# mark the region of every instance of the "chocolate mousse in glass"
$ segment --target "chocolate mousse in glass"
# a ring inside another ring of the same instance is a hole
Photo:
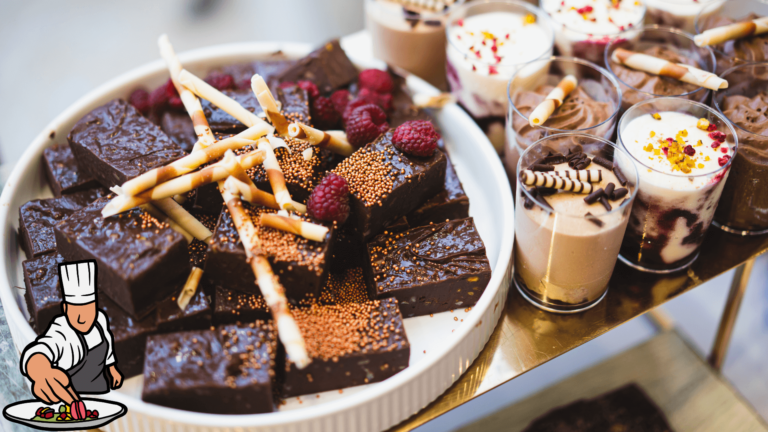
[[[451,91],[458,101],[486,132],[498,153],[504,146],[504,120],[507,110],[507,84],[514,73],[527,62],[552,55],[554,34],[549,19],[541,10],[527,3],[510,0],[480,0],[466,3],[453,9],[447,29],[447,75]]]
[[[555,43],[560,55],[577,57],[585,59],[602,66],[603,62],[603,54],[607,43],[618,37],[623,38],[626,31],[642,26],[646,10],[644,2],[633,0],[541,0],[540,5],[553,19],[555,26]]]
[[[518,167],[515,220],[515,284],[524,298],[541,309],[561,313],[575,313],[594,307],[607,293],[609,281],[615,266],[637,188],[638,175],[629,155],[608,140],[591,135],[579,133],[565,133],[546,137],[530,146],[521,156]]]
[[[508,84],[508,105],[506,124],[506,140],[503,157],[508,176],[514,182],[518,161],[522,152],[535,142],[546,136],[568,132],[578,132],[609,139],[613,136],[621,99],[621,91],[616,80],[607,70],[585,60],[569,57],[551,57],[530,62],[515,73]],[[573,75],[578,81],[578,85],[542,126],[530,126],[529,116],[566,75]]]
[[[695,32],[695,18],[706,8],[706,14],[710,15],[720,13],[726,3],[726,0],[645,0],[647,7],[646,20],[646,24],[655,24],[678,28],[690,33]],[[732,0],[727,0],[727,3],[731,3]]]
[[[721,77],[728,80],[730,84],[729,88],[715,93],[712,105],[733,124],[739,141],[739,147],[733,161],[733,168],[724,189],[722,198],[715,214],[714,224],[728,232],[741,235],[756,235],[768,233],[768,61],[738,66],[725,72]]]
[[[710,47],[699,47],[694,43],[693,36],[678,29],[656,26],[650,26],[627,32],[627,37],[610,42],[606,47],[604,54],[606,67],[618,80],[622,90],[622,113],[638,102],[658,97],[673,96],[705,103],[709,95],[709,89],[681,81],[671,77],[660,76],[637,70],[611,60],[611,56],[616,49],[620,48],[660,58],[678,64],[686,64],[708,72],[715,73],[715,57]]]
[[[667,97],[647,100],[630,107],[619,121],[618,142],[630,154],[639,174],[639,191],[633,207],[628,228],[622,245],[620,259],[629,265],[643,271],[658,273],[669,273],[686,268],[698,257],[700,246],[711,223],[731,166],[738,139],[733,128],[725,117],[706,105],[685,99]]]
[[[764,0],[728,0],[728,7],[718,10],[717,5],[705,5],[695,20],[695,31],[697,35],[713,28],[756,19],[768,16],[768,3]],[[752,62],[759,62],[768,60],[768,34],[762,34],[730,41],[712,46],[717,60],[717,73],[721,74],[736,65]]]
[[[366,27],[371,36],[374,56],[383,60],[388,64],[402,68],[426,80],[440,89],[446,89],[445,64],[445,25],[449,12],[456,6],[462,4],[465,0],[420,1],[406,0],[365,0]]]

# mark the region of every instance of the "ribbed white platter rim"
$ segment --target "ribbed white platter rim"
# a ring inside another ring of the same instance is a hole
[[[347,397],[295,410],[253,415],[215,415],[177,410],[145,403],[134,397],[113,391],[104,397],[125,404],[129,414],[108,426],[108,430],[146,430],[203,431],[244,430],[263,431],[371,431],[387,429],[413,415],[444,392],[465,371],[485,345],[501,314],[511,281],[514,226],[512,193],[500,161],[484,134],[464,111],[456,106],[448,106],[434,114],[470,200],[470,214],[476,218],[481,235],[488,246],[494,272],[485,293],[471,311],[462,316],[463,321],[449,340],[408,368],[383,382],[371,385]],[[21,310],[25,306],[15,287],[24,287],[20,266],[23,256],[17,243],[18,207],[28,200],[36,198],[45,187],[40,161],[43,149],[57,142],[62,142],[75,122],[92,109],[116,97],[124,97],[139,84],[149,87],[158,85],[168,77],[165,65],[160,59],[125,73],[91,91],[53,120],[32,142],[14,168],[0,197],[0,236],[3,246],[0,259],[0,296],[16,347],[19,351],[36,336]],[[279,50],[292,57],[299,57],[309,52],[312,47],[306,44],[249,42],[207,47],[180,54],[181,61],[192,71],[203,71],[214,66],[257,59]],[[414,92],[437,93],[436,89],[419,78],[409,77],[407,83]],[[355,62],[361,68],[378,66],[369,61]]]

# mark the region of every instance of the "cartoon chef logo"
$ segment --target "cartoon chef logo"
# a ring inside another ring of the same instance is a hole
[[[28,403],[59,405],[55,408],[40,406],[35,412],[34,420],[45,422],[89,421],[99,419],[99,411],[87,408],[85,403],[98,404],[95,399],[83,400],[80,395],[104,394],[121,386],[123,377],[117,367],[117,360],[114,353],[114,340],[109,328],[108,316],[97,307],[97,268],[95,260],[61,263],[58,268],[60,284],[62,291],[62,314],[53,319],[46,331],[24,349],[20,362],[21,373],[32,382],[32,391],[38,401]],[[47,430],[46,423],[31,423],[24,421],[28,425]]]

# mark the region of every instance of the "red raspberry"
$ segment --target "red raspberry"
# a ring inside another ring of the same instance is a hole
[[[385,71],[374,69],[368,69],[360,72],[358,78],[358,84],[361,89],[368,89],[374,92],[381,93],[391,93],[393,89],[393,83],[389,74]]]
[[[136,89],[131,93],[129,97],[128,102],[136,108],[140,112],[145,115],[149,113],[151,107],[150,100],[150,95],[146,90],[142,89]]]
[[[170,101],[173,97],[180,100],[173,102],[179,106],[181,103],[180,99],[175,87],[169,78],[168,81],[153,91],[150,95],[150,102],[152,109],[161,110],[169,106]]]
[[[220,91],[225,90],[233,89],[236,87],[234,78],[231,76],[233,75],[216,73],[209,75],[204,80],[213,87]]]
[[[350,92],[347,90],[338,90],[330,96],[331,103],[333,103],[334,107],[339,114],[343,114],[348,106],[352,99]]]
[[[431,122],[422,120],[412,120],[398,126],[393,135],[392,142],[396,148],[408,154],[425,157],[433,155],[440,137]]]
[[[296,86],[296,84],[297,83],[287,81],[279,83],[278,87],[281,88],[286,88],[294,86]],[[250,81],[249,83],[249,88],[250,86]]]
[[[362,88],[358,93],[357,98],[366,100],[379,106],[386,111],[392,110],[392,95],[387,93],[378,93],[370,90],[366,88]]]
[[[319,89],[313,82],[305,80],[299,80],[296,85],[306,91],[311,101],[312,100],[320,95]]]
[[[313,125],[322,130],[329,130],[335,128],[338,124],[340,120],[340,114],[335,109],[331,100],[322,96],[318,96],[311,102],[311,116]]]
[[[389,125],[387,121],[386,115],[380,107],[372,104],[367,104],[354,109],[346,119],[346,132],[348,141],[355,147],[361,147],[373,141],[380,135],[389,129]]]
[[[349,214],[350,209],[349,204],[349,189],[346,180],[342,177],[334,173],[329,173],[314,189],[307,203],[308,214],[313,218],[324,221],[334,221],[340,224],[345,222]]]
[[[709,137],[714,140],[718,142],[722,143],[726,140],[726,136],[723,132],[717,131],[713,131],[708,134]]]

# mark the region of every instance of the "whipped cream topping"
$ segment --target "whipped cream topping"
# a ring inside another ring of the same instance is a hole
[[[609,35],[616,34],[640,25],[644,17],[645,9],[643,3],[638,0],[543,0],[541,4],[543,9],[559,24],[570,30],[591,35]]]

